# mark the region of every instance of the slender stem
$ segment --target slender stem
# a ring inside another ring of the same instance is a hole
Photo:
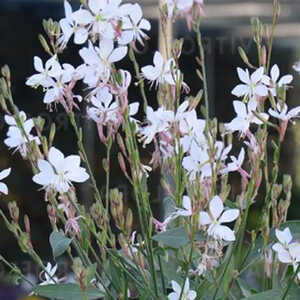
[[[22,279],[33,287],[34,287],[34,285],[30,280],[29,281],[25,275],[23,275],[23,274],[19,268],[14,265],[10,263],[1,255],[0,256],[0,261],[1,261],[11,269],[11,271],[15,273],[22,278]]]
[[[103,204],[101,198],[101,196],[99,190],[97,186],[96,180],[94,176],[93,172],[89,163],[88,157],[85,150],[82,140],[82,136],[81,132],[76,123],[76,122],[73,111],[69,115],[70,121],[73,127],[77,137],[78,141],[78,146],[80,151],[83,156],[84,161],[87,167],[92,183],[94,189],[96,194],[96,198],[102,208],[103,208]]]
[[[199,52],[202,70],[202,75],[204,94],[205,103],[206,113],[206,118],[208,121],[210,113],[209,106],[208,88],[207,79],[206,65],[205,60],[205,53],[202,41],[202,35],[200,29],[200,21],[199,21],[196,28],[197,41],[199,49]]]
[[[147,97],[145,91],[145,86],[144,81],[141,76],[140,69],[139,65],[137,61],[133,47],[130,44],[129,55],[130,59],[132,62],[133,63],[137,79],[138,79],[138,83],[143,100],[144,103],[143,106],[144,111],[145,113],[148,105]]]
[[[277,23],[279,11],[279,4],[278,0],[274,0],[274,7],[273,14],[272,27],[270,39],[268,47],[268,51],[267,66],[267,72],[269,71],[271,60],[273,44],[274,40],[275,30]]]
[[[164,294],[168,293],[167,292],[167,290],[165,284],[165,278],[162,264],[160,255],[158,253],[157,257],[158,255],[158,261],[160,270],[161,278],[162,286]]]
[[[109,214],[109,196],[110,178],[110,158],[111,144],[111,140],[107,142],[106,149],[107,150],[106,157],[106,206],[105,204],[106,209],[106,213]],[[108,214],[107,217],[109,217]]]

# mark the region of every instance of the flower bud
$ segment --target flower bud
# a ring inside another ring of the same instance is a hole
[[[282,185],[274,184],[271,191],[271,197],[272,201],[276,202],[280,195],[282,191]]]
[[[77,257],[74,260],[72,268],[77,281],[79,284],[82,291],[85,292],[88,282],[88,273],[87,269],[83,266],[81,259]]]
[[[285,194],[287,194],[291,191],[292,187],[292,179],[290,175],[285,174],[283,177],[283,190]]]
[[[103,227],[105,223],[103,212],[101,207],[99,203],[96,202],[91,206],[90,211],[92,217],[98,227],[99,228],[103,228]]]
[[[53,143],[54,138],[56,133],[56,127],[55,123],[52,123],[51,126],[49,137],[49,146],[51,147]]]
[[[11,75],[10,68],[6,65],[5,65],[1,68],[1,72],[3,76],[3,78],[4,76],[9,83],[11,79]]]
[[[52,54],[49,46],[48,45],[48,44],[46,40],[43,36],[44,35],[39,34],[39,36],[38,37],[42,46],[46,52],[47,53],[52,56]]]
[[[127,156],[127,153],[126,148],[122,137],[118,132],[117,137],[117,142],[123,154],[123,155]]]
[[[19,219],[19,209],[15,201],[11,202],[9,202],[8,205],[9,212],[12,219],[15,223],[18,223]]]
[[[9,113],[6,103],[5,99],[0,93],[1,105],[2,110],[8,114],[9,114]]]
[[[183,44],[184,43],[184,39],[182,38],[183,39],[175,40],[172,51],[173,57],[179,59],[180,55],[181,56]]]
[[[251,68],[253,67],[249,61],[249,60],[243,48],[242,47],[238,47],[238,51],[241,58],[245,64]]]
[[[8,98],[9,96],[9,91],[6,80],[4,78],[0,78],[0,94],[2,94],[4,98]]]
[[[110,170],[110,166],[109,161],[105,158],[102,160],[103,168],[107,174]]]
[[[47,209],[48,217],[50,221],[53,228],[56,228],[56,210],[55,206],[51,205],[47,205]]]
[[[133,214],[131,209],[129,208],[127,211],[125,226],[125,230],[128,235],[130,235],[132,231],[133,219]]]

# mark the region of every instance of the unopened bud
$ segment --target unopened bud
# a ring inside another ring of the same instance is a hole
[[[105,158],[102,160],[103,168],[107,174],[110,170],[110,166],[109,161]]]
[[[183,39],[175,40],[172,51],[173,57],[178,59],[181,56],[183,44],[184,43],[184,39],[182,38]]]
[[[15,201],[11,202],[9,202],[8,205],[9,212],[12,219],[15,223],[18,223],[19,219],[19,209]]]
[[[262,47],[261,58],[261,62],[263,66],[265,66],[267,62],[267,51],[265,46]]]
[[[117,137],[117,142],[123,154],[124,155],[126,156],[127,155],[126,148],[122,137],[118,132]]]
[[[52,53],[49,46],[48,45],[48,44],[46,40],[43,36],[43,35],[40,34],[38,37],[42,46],[46,52],[47,53],[52,56]]]
[[[5,65],[1,68],[1,72],[4,77],[5,77],[8,82],[10,82],[11,78],[11,74],[10,69],[8,66],[9,65]]]
[[[0,94],[2,94],[4,98],[8,98],[9,96],[9,92],[6,80],[4,78],[0,78]]]
[[[48,156],[48,142],[46,137],[42,136],[41,138],[41,142],[43,150],[43,153],[46,155],[44,156]]]
[[[3,95],[0,94],[1,103],[1,107],[4,112],[9,113],[6,103],[5,98],[4,99]]]
[[[201,89],[197,94],[196,96],[191,99],[189,106],[190,109],[196,109],[201,101],[203,97],[203,89]]]
[[[274,202],[278,199],[282,191],[282,185],[274,184],[271,191],[271,197]]]
[[[251,63],[250,63],[248,58],[247,55],[242,47],[238,47],[238,51],[241,58],[246,65],[252,68],[253,67]]]
[[[292,179],[290,175],[286,175],[286,173],[283,177],[283,189],[285,194],[287,194],[291,191],[292,187]]]
[[[105,224],[105,220],[102,209],[99,203],[95,203],[91,206],[90,211],[91,215],[93,219],[98,227],[99,228],[103,228],[104,224]]]
[[[85,292],[88,284],[88,272],[86,268],[83,265],[80,259],[78,257],[74,259],[73,266],[73,271],[77,281],[79,284],[82,291]]]
[[[31,230],[30,225],[30,221],[28,216],[26,215],[24,216],[24,220],[25,228],[26,232],[30,234]]]
[[[51,223],[52,227],[54,227],[55,229],[56,225],[56,208],[52,205],[47,205],[47,209],[48,217]]]
[[[51,146],[53,143],[53,141],[55,137],[56,131],[56,127],[55,123],[52,123],[51,126],[49,137],[49,145]]]
[[[129,208],[127,211],[125,226],[126,233],[129,235],[130,235],[132,231],[133,219],[133,214],[131,209]]]

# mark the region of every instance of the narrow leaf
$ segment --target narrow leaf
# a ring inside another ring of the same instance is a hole
[[[80,285],[74,284],[59,284],[55,285],[48,285],[40,286],[36,287],[34,291],[37,295],[50,298],[52,299],[63,300],[81,300],[83,299],[83,295],[82,291],[79,286]],[[88,287],[85,293],[86,299],[90,300],[97,299],[104,297],[104,292],[94,287]]]

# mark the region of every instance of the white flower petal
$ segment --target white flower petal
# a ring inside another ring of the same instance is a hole
[[[0,172],[0,180],[1,180],[7,177],[7,175],[8,177],[11,171],[11,168],[8,168],[3,170]]]
[[[219,220],[219,223],[228,223],[233,221],[237,219],[239,215],[239,210],[237,209],[229,209],[225,211],[224,211]]]
[[[246,71],[242,70],[244,69],[238,68],[237,67],[238,76],[240,80],[244,83],[248,84],[250,83],[250,79],[248,70],[246,68]]]
[[[43,63],[41,59],[39,57],[35,56],[34,59],[34,67],[36,71],[42,73],[44,70]]]
[[[279,68],[277,64],[275,64],[272,68],[270,73],[271,75],[272,80],[275,84],[276,83],[279,77],[280,73]]]
[[[218,218],[221,214],[224,208],[223,203],[220,197],[218,196],[214,196],[212,200],[210,201],[209,205],[209,209],[211,213],[215,220],[219,219]]]
[[[109,62],[112,63],[117,62],[121,60],[126,56],[128,49],[127,47],[119,47],[115,49],[114,49],[110,56],[109,57]]]
[[[49,161],[55,168],[58,171],[62,170],[64,161],[64,156],[62,152],[56,148],[55,147],[51,147],[49,151],[48,157]]]
[[[1,182],[0,183],[0,192],[6,195],[8,194],[8,190],[7,185]]]

